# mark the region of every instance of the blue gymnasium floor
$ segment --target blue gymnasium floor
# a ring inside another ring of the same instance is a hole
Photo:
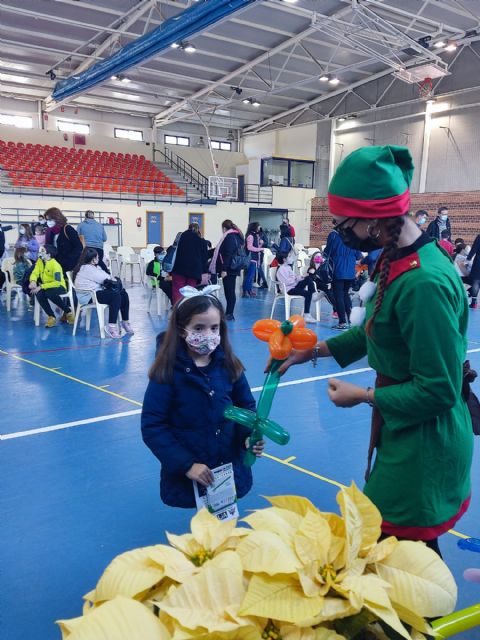
[[[2,490],[0,497],[1,555],[0,637],[4,640],[55,640],[61,636],[53,621],[81,615],[82,596],[92,588],[113,556],[131,548],[164,542],[164,531],[186,532],[192,512],[165,507],[158,498],[158,464],[141,440],[138,415],[147,381],[146,373],[154,355],[155,336],[164,326],[164,321],[146,313],[147,295],[139,285],[129,288],[135,336],[117,341],[100,341],[95,320],[88,336],[82,324],[75,339],[66,324],[50,330],[33,326],[33,315],[21,302],[8,315],[3,300],[0,304],[0,343],[2,439],[1,446]],[[326,397],[327,378],[341,370],[332,359],[322,360],[314,371],[310,363],[288,371],[273,404],[272,416],[292,432],[288,447],[266,444],[269,456],[256,463],[254,489],[240,504],[241,512],[266,505],[260,495],[294,493],[307,496],[323,510],[336,510],[337,483],[349,484],[353,480],[362,487],[369,433],[370,410],[366,405],[349,410],[336,409]],[[230,335],[236,351],[245,364],[252,388],[261,387],[267,350],[249,331],[255,319],[269,316],[271,297],[261,293],[257,299],[239,300]],[[480,601],[480,586],[463,581],[463,569],[480,565],[480,556],[457,549],[458,537],[447,533],[440,542],[444,556],[459,585],[458,609]],[[479,448],[477,441],[473,471],[473,496],[470,510],[456,526],[460,533],[480,537]],[[473,368],[480,369],[480,311],[471,313],[469,353]],[[365,360],[347,368],[347,380],[366,386],[374,379]],[[316,326],[319,337],[332,336],[330,315],[325,305],[321,324]],[[480,629],[458,636],[463,640],[480,639]]]

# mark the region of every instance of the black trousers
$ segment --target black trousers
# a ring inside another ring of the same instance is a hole
[[[107,267],[103,260],[104,256],[104,252],[103,248],[93,247],[88,247],[87,245],[87,248],[91,248],[97,251],[99,259],[99,265],[106,273],[110,274],[110,272]]]
[[[101,304],[105,304],[109,306],[109,323],[114,325],[117,321],[119,310],[121,314],[122,320],[127,321],[129,320],[129,299],[128,294],[123,288],[120,292],[109,290],[101,290],[96,292],[97,298]]]
[[[233,315],[236,302],[236,275],[228,275],[222,278],[224,290],[226,301],[226,315]]]
[[[352,280],[347,280],[343,279],[337,280],[334,279],[332,283],[332,288],[335,299],[335,307],[338,314],[339,324],[345,324],[349,319],[352,307],[349,292],[352,282]]]
[[[443,557],[440,550],[439,543],[439,538],[437,537],[435,538],[430,540],[424,541],[427,547],[431,549],[437,553],[440,557],[440,558],[444,558]],[[388,534],[382,533],[379,539],[381,541],[391,536]],[[398,541],[399,540],[410,540],[412,539],[404,538],[397,536]]]
[[[65,294],[66,290],[63,286],[45,289],[41,289],[38,293],[35,294],[39,304],[48,316],[55,316],[51,306],[50,301],[60,308],[66,313],[70,313],[70,308],[68,300],[60,297],[60,295]]]
[[[312,297],[315,292],[315,286],[314,282],[312,278],[308,276],[302,280],[298,282],[296,286],[288,291],[288,295],[298,295],[303,296],[305,300],[304,307],[304,313],[310,313],[310,309]]]

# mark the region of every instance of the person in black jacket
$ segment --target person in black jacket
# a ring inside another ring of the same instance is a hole
[[[222,226],[222,237],[215,249],[210,265],[209,270],[211,274],[219,274],[222,278],[226,302],[226,319],[230,321],[234,320],[234,312],[236,301],[236,279],[240,274],[240,269],[233,268],[232,263],[233,258],[237,255],[238,250],[244,243],[243,235],[238,227],[229,219],[223,221]]]
[[[442,231],[446,230],[448,234],[447,240],[451,241],[451,226],[448,214],[448,207],[442,206],[438,209],[437,216],[428,226],[426,232],[428,236],[435,239],[440,240]]]
[[[58,208],[52,207],[45,212],[45,218],[47,223],[47,227],[55,232],[51,242],[57,249],[57,255],[56,259],[62,267],[64,274],[68,271],[73,271],[79,260],[83,247],[76,229],[68,223],[66,218]]]
[[[207,269],[208,251],[206,242],[202,239],[198,223],[192,223],[185,232],[182,233],[178,243],[175,260],[172,271],[172,293],[174,305],[182,296],[179,290],[185,286],[191,286],[195,287],[201,282],[204,275],[206,280]]]

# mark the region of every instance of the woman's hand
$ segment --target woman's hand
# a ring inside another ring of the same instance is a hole
[[[197,482],[202,485],[206,487],[212,484],[214,480],[214,476],[212,472],[207,465],[202,464],[198,463],[194,463],[191,468],[187,471],[186,476],[190,479]]]
[[[226,271],[222,271],[221,274],[221,278],[223,278],[227,277],[227,273]]]
[[[261,441],[256,442],[254,446],[252,448],[253,453],[258,457],[261,457],[264,451],[265,445],[265,441],[263,440],[259,440]],[[248,449],[250,445],[250,438],[246,438],[245,445],[246,449]]]
[[[282,375],[293,365],[302,364],[311,360],[313,356],[313,350],[307,350],[301,351],[297,350],[293,350],[289,356],[282,364],[278,369],[278,373]],[[264,372],[266,373],[270,370],[272,359],[271,357],[268,362]]]
[[[333,378],[328,381],[328,394],[330,399],[337,407],[350,408],[367,401],[367,391],[363,388],[356,385]]]

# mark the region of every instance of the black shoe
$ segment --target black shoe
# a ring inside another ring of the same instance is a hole
[[[267,289],[269,288],[267,284],[264,284],[259,288],[263,289]]]
[[[227,321],[234,321],[235,319],[233,314],[228,314],[225,316]]]

